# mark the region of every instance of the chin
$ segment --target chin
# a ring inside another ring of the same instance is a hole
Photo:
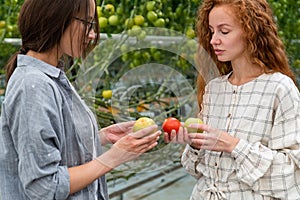
[[[223,62],[230,62],[232,60],[228,59],[224,58],[225,57],[221,58],[223,57],[218,57],[218,61]]]

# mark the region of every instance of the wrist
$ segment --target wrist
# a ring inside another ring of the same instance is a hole
[[[232,138],[232,139],[228,146],[227,151],[227,153],[231,153],[235,148],[239,142],[241,140],[239,138],[233,137]]]
[[[100,139],[102,145],[108,144],[109,142],[107,139],[106,134],[106,130],[107,129],[103,128],[98,132]]]
[[[115,169],[113,168],[117,167],[122,164],[134,159],[135,158],[139,156],[139,153],[132,152],[128,150],[119,147],[117,146],[119,145],[115,144],[111,146],[111,148],[104,153],[98,157],[97,156],[97,161],[100,162],[108,168],[111,169]]]

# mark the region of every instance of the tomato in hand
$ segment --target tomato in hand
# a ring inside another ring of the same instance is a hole
[[[165,119],[164,124],[163,122],[162,128],[165,132],[170,133],[171,133],[172,130],[175,130],[176,132],[177,133],[181,125],[180,121],[177,119],[173,117],[172,117]]]

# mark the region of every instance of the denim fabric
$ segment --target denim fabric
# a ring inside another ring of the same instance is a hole
[[[106,181],[104,176],[100,178],[79,192],[69,196],[70,181],[68,171],[69,167],[80,165],[92,160],[94,156],[101,154],[101,145],[97,134],[98,130],[96,120],[93,114],[72,87],[66,77],[65,73],[59,69],[41,61],[26,55],[19,55],[17,60],[18,66],[14,72],[8,83],[4,101],[2,107],[0,131],[0,200],[23,200],[34,199],[38,200],[63,199],[82,200],[99,199],[103,200],[108,199]]]

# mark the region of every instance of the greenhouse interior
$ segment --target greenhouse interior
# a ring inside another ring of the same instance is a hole
[[[66,61],[70,61],[65,69],[66,74],[75,87],[81,98],[85,101],[96,117],[99,128],[103,128],[120,122],[136,120],[142,117],[152,118],[161,129],[166,118],[173,117],[183,122],[188,118],[197,116],[199,109],[197,102],[197,53],[199,49],[196,28],[197,12],[203,0],[175,0],[171,1],[163,0],[96,0],[96,6],[100,28],[100,41],[87,57],[74,59],[65,58]],[[162,134],[158,141],[158,145],[134,160],[119,166],[106,174],[109,195],[111,200],[150,200],[154,199],[171,200],[175,199],[185,200],[189,199],[196,181],[193,177],[186,173],[181,164],[181,158],[185,145],[179,144],[165,143]],[[296,77],[299,87],[300,85],[300,0],[268,0],[273,12],[278,28],[279,36],[282,40],[289,60],[289,64]],[[18,27],[18,20],[19,12],[24,0],[0,0],[0,104],[5,100],[6,82],[6,71],[5,66],[11,56],[20,49],[22,42]],[[218,76],[217,68],[211,68],[201,75],[207,82]],[[109,149],[110,145],[102,147]]]

